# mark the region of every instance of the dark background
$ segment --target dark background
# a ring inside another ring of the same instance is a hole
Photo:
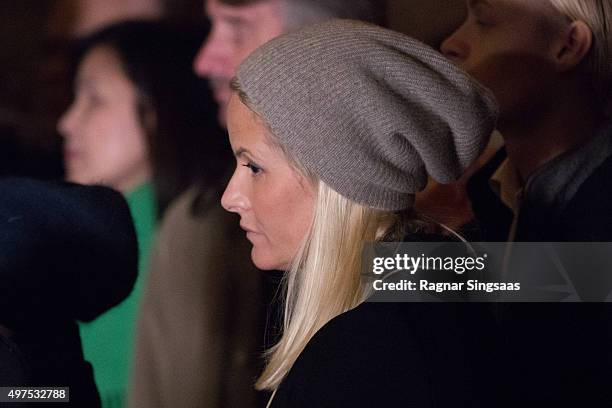
[[[84,35],[107,23],[130,17],[153,17],[164,15],[183,21],[203,18],[203,0],[0,0],[0,175],[25,175],[46,179],[61,178],[63,173],[61,162],[61,141],[55,130],[56,121],[71,102],[71,85],[68,77],[67,45],[70,40]],[[462,21],[464,10],[464,0],[389,0],[388,9],[389,25],[393,28],[414,36],[435,46]]]

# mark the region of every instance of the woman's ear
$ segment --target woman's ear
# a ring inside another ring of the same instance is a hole
[[[570,23],[565,33],[562,45],[555,58],[556,66],[558,72],[564,72],[572,70],[578,66],[584,59],[592,47],[593,37],[593,33],[585,22],[577,20]]]

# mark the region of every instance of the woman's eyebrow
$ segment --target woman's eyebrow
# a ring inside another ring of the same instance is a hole
[[[239,147],[234,153],[234,156],[238,158],[245,155],[252,155],[252,153],[247,149],[243,147]]]

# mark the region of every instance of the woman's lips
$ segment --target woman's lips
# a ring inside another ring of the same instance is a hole
[[[252,242],[259,234],[251,231],[247,231],[246,236],[248,240]]]
[[[251,240],[261,234],[257,232],[252,229],[245,226],[241,224],[240,226],[246,233],[247,239]]]

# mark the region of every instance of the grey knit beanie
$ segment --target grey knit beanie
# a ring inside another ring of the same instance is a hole
[[[273,134],[303,165],[340,194],[359,203],[378,209],[396,210],[412,207],[415,194],[426,186],[428,174],[442,184],[456,180],[481,152],[494,128],[497,114],[497,106],[492,95],[433,49],[405,35],[365,23],[346,20],[335,20],[302,29],[274,39],[252,53],[237,69],[237,80],[255,110],[270,127]]]

